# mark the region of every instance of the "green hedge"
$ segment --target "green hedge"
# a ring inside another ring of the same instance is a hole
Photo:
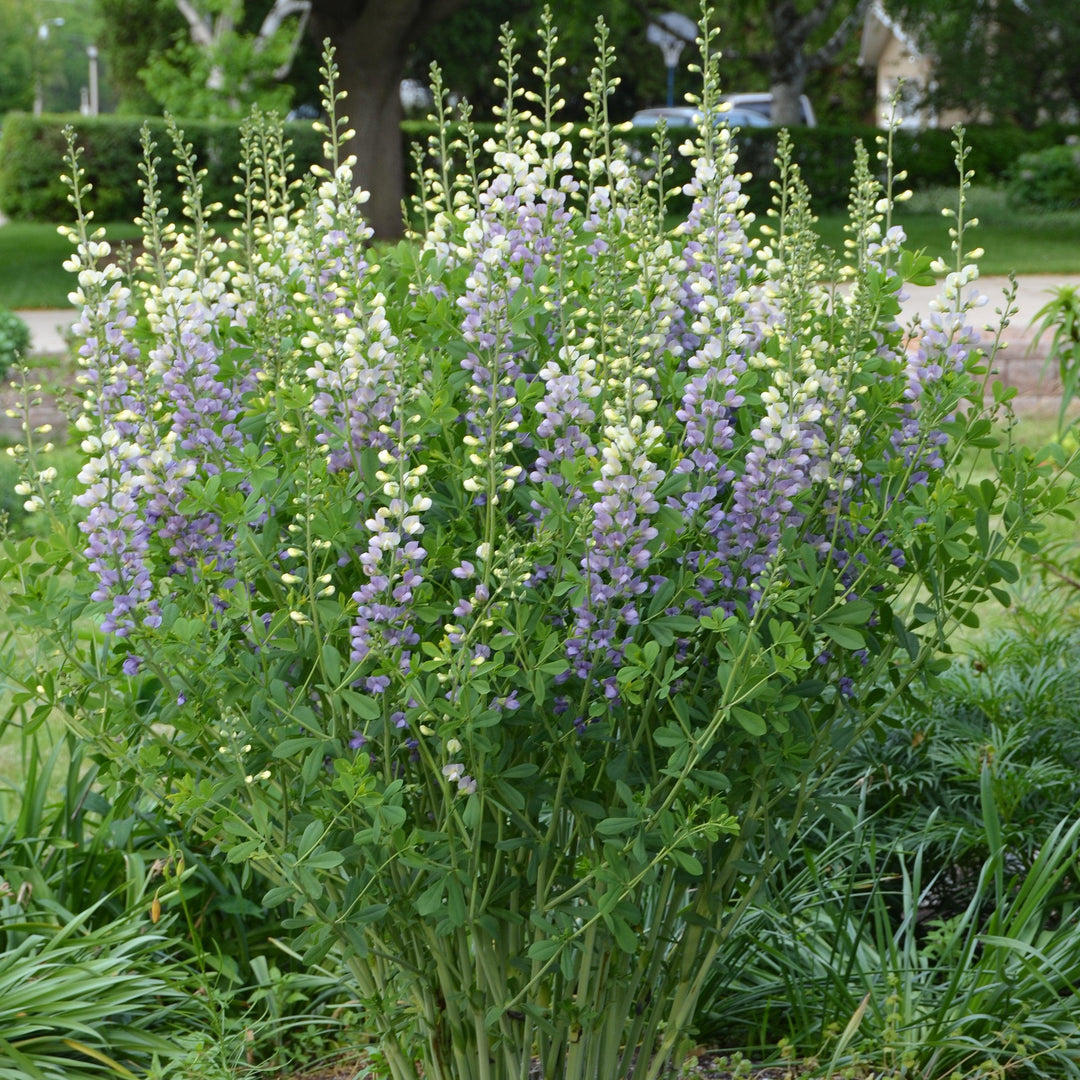
[[[837,209],[847,202],[856,139],[861,139],[875,161],[877,129],[869,126],[848,126],[793,129],[794,153],[818,210]],[[1020,155],[1052,144],[1063,137],[1058,130],[1042,129],[1030,133],[1014,126],[991,126],[973,125],[967,128],[966,140],[969,147],[968,167],[975,172],[976,182],[998,184],[1006,180]],[[944,128],[920,131],[898,131],[894,133],[894,159],[897,168],[908,172],[904,185],[919,190],[958,183],[952,132]],[[767,204],[770,194],[768,182],[776,177],[773,162],[777,137],[771,129],[755,129],[739,134],[740,154],[755,177],[750,185],[751,201],[759,208]]]
[[[78,130],[87,176],[95,188],[90,202],[99,220],[131,220],[141,209],[141,194],[131,180],[142,157],[139,139],[140,119],[115,117],[49,116],[37,117],[15,113],[7,116],[0,145],[0,209],[11,219],[65,221],[71,216],[61,178],[64,144],[62,129],[69,122]],[[867,126],[794,128],[795,154],[819,210],[832,210],[846,203],[856,139],[861,138],[873,153],[877,129]],[[1019,128],[973,125],[967,130],[971,151],[969,162],[980,182],[1004,182],[1022,155],[1052,147],[1080,128],[1051,124],[1030,133]],[[184,122],[183,130],[208,172],[205,185],[207,199],[231,204],[235,190],[234,177],[239,156],[239,133],[233,122]],[[895,157],[899,167],[908,169],[908,185],[918,189],[956,183],[952,132],[946,130],[895,133]],[[739,134],[739,151],[744,167],[754,175],[749,187],[752,205],[760,211],[768,205],[776,142],[775,129],[748,129]],[[306,121],[287,124],[299,171],[321,157],[321,139]],[[403,143],[424,142],[433,129],[425,122],[409,121],[402,128]],[[164,162],[169,160],[169,141],[163,120],[153,117],[148,121]],[[625,141],[645,155],[652,146],[652,132],[638,130],[625,134]],[[683,184],[689,177],[689,164],[682,158],[676,162],[671,184]],[[178,195],[170,169],[163,169],[163,190],[167,202]],[[477,125],[481,139],[490,133],[490,125]],[[406,152],[407,169],[411,169],[411,156]]]
[[[1007,191],[1008,205],[1021,210],[1055,211],[1076,209],[1080,204],[1080,148],[1074,135],[1067,144],[1021,155],[1012,171]]]
[[[62,130],[70,123],[75,129],[83,152],[82,163],[93,189],[88,202],[98,221],[132,220],[141,210],[143,195],[133,180],[143,157],[140,136],[143,119],[111,116],[51,115],[37,117],[13,112],[5,118],[0,147],[0,210],[13,220],[63,222],[71,218],[67,187],[60,180],[66,146]],[[237,188],[234,179],[240,158],[240,132],[234,122],[183,121],[184,138],[194,145],[200,164],[208,170],[204,186],[207,201],[221,201],[230,206]],[[162,160],[161,185],[166,203],[179,205],[179,188],[172,168],[171,143],[163,118],[146,119]],[[321,140],[307,121],[287,124],[299,170],[321,158]]]

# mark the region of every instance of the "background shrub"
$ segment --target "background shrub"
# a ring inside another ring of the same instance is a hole
[[[867,124],[792,129],[794,155],[818,211],[842,209],[847,201],[856,140],[871,148],[881,131]],[[1014,126],[974,125],[967,129],[969,164],[981,182],[1002,182],[1011,172],[1020,154],[1044,149],[1064,137],[1067,130],[1059,126],[1028,132]],[[903,162],[908,175],[907,184],[915,190],[954,185],[956,169],[952,132],[943,128],[921,131],[895,131],[893,138],[895,160]],[[739,131],[740,168],[753,174],[743,189],[750,197],[751,206],[760,213],[768,207],[777,173],[775,163],[778,129],[760,128]],[[648,156],[653,146],[653,132],[635,129],[622,137],[639,155]],[[690,167],[686,159],[676,159],[670,184],[679,187],[690,178]],[[684,140],[686,131],[672,133],[675,143]]]
[[[142,158],[139,133],[143,119],[113,116],[86,117],[75,115],[35,117],[16,113],[8,116],[0,143],[0,210],[13,220],[68,220],[67,192],[60,179],[63,169],[63,128],[70,123],[77,131],[88,181],[94,186],[90,206],[99,220],[131,220],[141,211],[141,194],[131,181]],[[818,210],[838,210],[846,204],[856,139],[871,147],[879,130],[866,124],[793,129],[795,156]],[[982,182],[1000,182],[1010,175],[1020,155],[1048,149],[1074,130],[1054,124],[1029,133],[1015,126],[972,126],[968,131],[971,167]],[[238,188],[234,179],[240,157],[240,131],[234,122],[184,121],[184,132],[207,176],[204,182],[205,199],[231,205]],[[895,159],[905,162],[910,187],[919,190],[954,183],[955,161],[948,129],[894,133]],[[768,207],[776,171],[777,129],[755,129],[739,132],[740,166],[753,175],[744,190],[759,213]],[[321,139],[306,121],[286,124],[296,161],[294,176],[321,158]],[[408,162],[414,145],[429,147],[438,130],[430,121],[406,121],[401,128]],[[653,146],[653,132],[638,129],[620,135],[636,157],[649,157]],[[160,170],[165,205],[178,205],[179,187],[171,169]],[[169,142],[163,118],[150,118],[146,121],[164,159]],[[680,187],[690,179],[690,164],[676,154],[669,186]],[[476,123],[480,169],[490,164],[482,145],[494,132],[494,125]],[[672,133],[676,145],[685,139],[686,129]],[[1074,175],[1072,187],[1074,206],[1080,190]],[[425,163],[437,165],[439,160],[428,152]],[[577,150],[581,140],[571,137]]]
[[[1080,206],[1080,148],[1074,137],[1066,144],[1020,155],[1011,173],[1007,191],[1009,204],[1017,209],[1068,210]]]
[[[4,377],[11,366],[25,356],[29,346],[30,337],[27,325],[20,317],[4,308],[0,308],[0,378]]]
[[[94,188],[89,207],[100,221],[131,219],[141,211],[142,195],[132,178],[137,176],[142,156],[140,129],[146,123],[164,161],[169,160],[171,143],[164,118],[63,115],[37,117],[25,114],[11,114],[6,118],[0,145],[0,210],[13,220],[66,221],[70,215],[67,191],[60,178],[64,171],[64,128],[69,124],[77,131],[88,176],[93,178]],[[241,154],[239,125],[226,121],[185,122],[185,137],[193,146],[199,165],[208,171],[203,183],[207,200],[232,205],[238,186],[235,179]],[[306,172],[309,165],[321,158],[321,139],[306,121],[287,125],[295,156],[297,172]],[[167,204],[179,206],[179,185],[171,168],[161,168],[162,195]]]

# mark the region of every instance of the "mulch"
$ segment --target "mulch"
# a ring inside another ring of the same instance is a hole
[[[796,1080],[802,1075],[810,1076],[811,1072],[794,1063],[780,1066],[752,1065],[738,1058],[734,1062],[727,1055],[698,1048],[681,1070],[670,1075],[681,1080]],[[354,1056],[350,1054],[338,1061],[312,1069],[278,1074],[273,1080],[382,1080],[382,1075],[369,1070],[366,1056]],[[806,1063],[813,1066],[817,1063]]]

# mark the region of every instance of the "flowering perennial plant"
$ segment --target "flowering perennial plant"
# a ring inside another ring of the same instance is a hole
[[[974,330],[960,203],[956,264],[935,311],[909,332],[898,325],[900,289],[928,272],[891,223],[892,177],[879,184],[864,153],[856,160],[848,266],[821,264],[807,198],[785,140],[773,217],[755,241],[710,58],[700,64],[702,129],[677,151],[693,159],[689,214],[671,229],[664,133],[648,175],[631,164],[607,115],[613,58],[601,23],[584,130],[562,123],[555,31],[545,21],[532,88],[517,77],[515,45],[506,38],[498,139],[479,147],[467,117],[451,138],[448,99],[436,77],[436,108],[445,130],[422,176],[414,239],[377,257],[340,143],[332,59],[326,62],[326,163],[305,187],[288,184],[289,151],[271,122],[255,116],[246,130],[245,192],[230,239],[202,203],[198,168],[178,136],[178,167],[188,183],[183,222],[172,222],[157,198],[154,146],[145,153],[145,251],[125,276],[83,214],[73,234],[83,373],[81,508],[68,622],[90,611],[104,632],[88,652],[69,641],[65,709],[125,783],[270,882],[267,904],[294,903],[293,929],[310,960],[341,944],[390,1076],[404,1078],[654,1077],[681,1051],[711,959],[809,813],[817,813],[816,779],[939,649],[951,627],[1013,575],[1006,553],[1031,531],[1040,476],[1014,460],[998,479],[965,485],[958,462],[968,447],[990,442],[980,380],[991,343]],[[702,56],[715,55],[715,33],[703,19]],[[83,195],[76,151],[71,173],[76,207]]]

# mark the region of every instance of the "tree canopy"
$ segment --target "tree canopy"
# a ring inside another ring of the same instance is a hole
[[[888,11],[912,35],[923,50],[938,59],[926,103],[939,108],[957,107],[988,119],[1014,122],[1028,129],[1044,121],[1073,119],[1080,105],[1080,2],[1076,0],[888,0]]]
[[[281,111],[288,109],[294,90],[288,79],[297,50],[305,43],[308,0],[97,0],[103,23],[103,47],[110,64],[110,73],[129,108],[145,111],[167,110],[181,117],[209,117],[244,114],[252,104]]]
[[[36,18],[32,0],[0,0],[0,114],[16,109],[28,111],[32,105],[34,91],[36,38]]]
[[[0,116],[11,110],[31,110],[36,90],[46,111],[74,111],[79,109],[82,95],[89,82],[87,47],[96,43],[99,26],[92,0],[66,0],[62,3],[45,3],[40,0],[0,0]]]
[[[856,68],[856,39],[869,0],[715,0],[714,21],[720,27],[721,75],[725,89],[733,91],[774,90],[782,82],[810,95],[819,115],[861,116],[871,106],[868,79]],[[583,5],[579,0],[548,0],[570,74],[582,75],[592,64],[596,18],[602,14],[609,27],[620,83],[612,99],[613,116],[629,116],[635,109],[664,102],[666,73],[660,51],[645,39],[649,19],[669,10],[698,19],[698,0],[611,0]],[[499,27],[507,22],[521,43],[532,40],[543,5],[535,0],[472,0],[418,42],[409,59],[409,75],[424,80],[430,61],[438,61],[448,86],[471,101],[481,115],[495,103],[492,81],[497,69]],[[692,86],[685,65],[694,50],[690,41],[676,73],[676,99]],[[583,116],[584,103],[571,97],[566,104],[569,117]]]
[[[357,159],[356,180],[371,192],[370,214],[379,235],[393,235],[400,227],[403,164],[400,141],[400,83],[404,74],[426,80],[431,61],[439,61],[448,88],[473,102],[477,119],[491,116],[500,26],[509,22],[519,42],[526,74],[543,4],[536,0],[311,0],[309,18],[299,0],[97,0],[109,30],[105,42],[111,69],[129,100],[146,106],[147,97],[181,115],[229,114],[255,101],[267,106],[286,108],[282,77],[283,55],[295,41],[296,19],[307,20],[307,52],[294,73],[314,83],[314,53],[325,38],[335,46],[354,136],[348,146]],[[772,90],[777,102],[773,117],[782,123],[798,123],[798,94],[809,92],[820,116],[834,110],[861,117],[866,79],[855,71],[853,41],[868,0],[715,0],[714,22],[721,27],[722,80],[731,91]],[[661,53],[645,36],[650,18],[669,10],[697,19],[699,0],[548,0],[566,67],[565,85],[584,86],[593,60],[596,17],[604,16],[617,57],[620,83],[611,102],[612,116],[625,118],[638,108],[665,100],[666,71]],[[693,86],[685,67],[694,47],[690,41],[675,77],[677,99]],[[565,110],[568,118],[583,117],[584,100],[570,99]],[[273,36],[264,32],[276,12],[283,15]],[[301,102],[317,100],[310,87],[297,96]]]

